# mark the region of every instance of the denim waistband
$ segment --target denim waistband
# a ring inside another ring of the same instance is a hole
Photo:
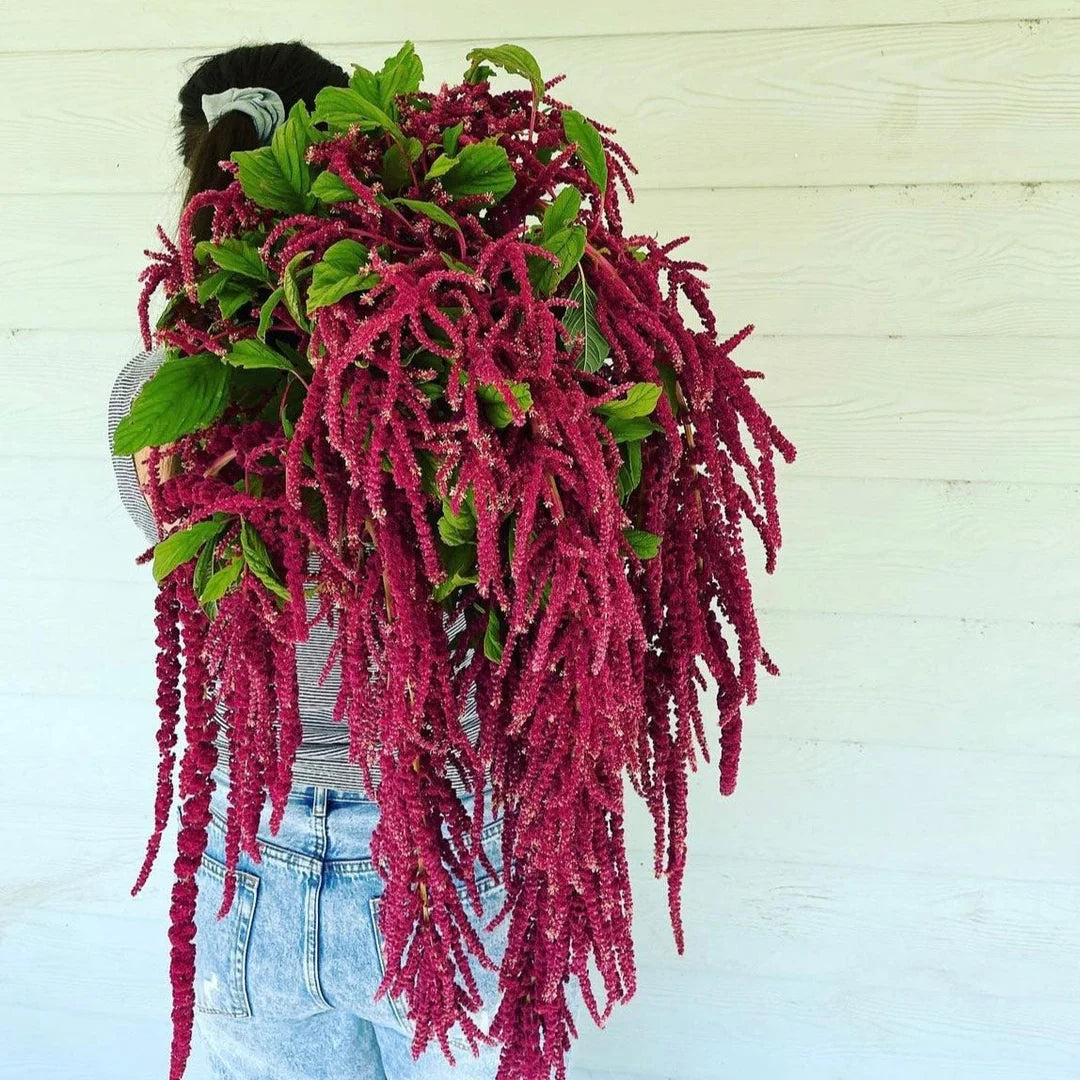
[[[379,819],[379,806],[361,791],[318,785],[302,785],[290,790],[278,833],[271,833],[269,827],[273,805],[267,795],[260,820],[258,847],[264,856],[312,870],[320,859],[370,870],[370,840]],[[229,785],[226,773],[217,767],[212,773],[215,784],[211,797],[212,824],[221,832],[227,822]],[[484,792],[482,841],[493,840],[501,831],[503,811],[494,812],[491,803],[491,790],[489,786]],[[462,804],[468,808],[473,803],[473,795],[459,795]],[[214,839],[212,847],[219,844],[220,837]]]

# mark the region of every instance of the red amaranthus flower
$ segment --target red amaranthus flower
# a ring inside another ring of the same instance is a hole
[[[337,708],[360,766],[381,768],[373,854],[386,885],[381,914],[388,969],[379,992],[401,997],[416,1028],[414,1054],[436,1040],[450,1060],[449,1031],[502,1043],[499,1080],[561,1077],[574,1028],[566,991],[574,977],[597,1024],[635,992],[631,891],[624,842],[623,777],[647,804],[655,826],[655,874],[667,877],[675,945],[682,952],[680,894],[686,854],[687,771],[711,756],[698,697],[701,659],[718,684],[721,793],[735,787],[742,705],[754,701],[757,664],[779,673],[760,640],[740,530],[744,516],[761,536],[770,573],[780,544],[772,457],[796,452],[755,400],[732,352],[752,327],[720,341],[699,263],[673,257],[678,240],[623,235],[617,187],[632,200],[631,160],[606,129],[553,99],[530,54],[513,46],[474,51],[462,84],[422,93],[420,62],[408,43],[376,73],[357,67],[350,88],[326,87],[311,113],[299,102],[268,146],[233,155],[231,185],[195,196],[145,272],[139,311],[147,348],[149,295],[161,285],[169,299],[155,334],[169,354],[116,434],[116,453],[151,446],[152,503],[159,524],[180,521],[156,548],[161,762],[154,833],[134,891],[146,880],[169,811],[182,661],[186,744],[179,769],[182,811],[171,927],[175,1032],[171,1080],[183,1075],[191,1038],[195,868],[205,846],[217,694],[229,717],[231,791],[224,910],[229,909],[240,850],[256,855],[255,833],[268,794],[277,830],[300,737],[294,645],[308,633],[304,592],[315,555],[322,617],[334,620],[342,676]],[[501,998],[488,1036],[470,1017],[479,1004],[471,963],[492,964],[473,928],[454,880],[473,880],[488,779],[502,810],[508,944],[500,969]],[[489,63],[527,76],[532,88],[493,94]],[[457,722],[473,685],[482,726],[475,746]],[[470,779],[478,799],[470,817],[449,782],[451,766]],[[171,442],[181,470],[159,483],[155,458]],[[465,612],[468,632],[451,645],[441,617]],[[213,207],[211,239],[195,241],[192,215]],[[602,1003],[589,979],[590,957],[603,983]]]

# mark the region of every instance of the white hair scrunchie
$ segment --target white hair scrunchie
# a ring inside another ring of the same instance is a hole
[[[264,87],[230,87],[218,93],[201,95],[202,107],[208,124],[211,128],[223,113],[238,109],[252,117],[259,138],[263,144],[268,143],[274,129],[287,118],[282,100],[274,90]]]

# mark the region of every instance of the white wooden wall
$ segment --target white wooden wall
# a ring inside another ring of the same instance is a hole
[[[571,1058],[582,1076],[623,1080],[1073,1080],[1080,1075],[1080,728],[1078,722],[1080,459],[1080,3],[1075,0],[695,0],[667,5],[623,0],[320,5],[317,37],[283,0],[166,4],[2,0],[0,348],[3,363],[0,741],[0,1075],[6,1080],[141,1080],[165,1075],[168,1040],[166,919],[173,836],[145,893],[128,897],[149,828],[155,757],[151,576],[132,563],[141,539],[115,497],[103,425],[112,373],[137,349],[136,278],[158,221],[172,228],[180,184],[171,123],[187,60],[243,41],[303,38],[341,62],[376,64],[406,37],[416,41],[432,83],[457,77],[470,45],[515,40],[535,51],[546,74],[569,73],[557,95],[617,129],[641,171],[628,226],[668,238],[692,233],[685,253],[706,261],[722,328],[758,327],[738,358],[768,375],[754,387],[800,455],[779,473],[785,543],[772,578],[752,545],[764,639],[782,670],[748,711],[739,790],[721,800],[713,768],[694,777],[685,956],[675,955],[661,883],[651,880],[647,815],[633,810],[639,993],[602,1031],[587,1027]]]

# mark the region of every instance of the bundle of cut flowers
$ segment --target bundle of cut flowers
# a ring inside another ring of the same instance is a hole
[[[336,709],[365,777],[377,763],[379,820],[371,848],[385,888],[380,917],[388,964],[379,993],[398,997],[415,1026],[414,1057],[434,1040],[452,1062],[448,1034],[458,1025],[472,1045],[500,1043],[499,1080],[562,1077],[575,1028],[566,992],[573,979],[595,1024],[635,992],[631,891],[624,835],[624,777],[654,820],[654,874],[666,879],[676,949],[683,951],[680,898],[686,853],[688,772],[711,757],[697,690],[706,686],[699,659],[716,682],[720,792],[735,787],[743,703],[754,702],[756,665],[779,674],[759,637],[740,529],[745,516],[760,536],[771,573],[781,538],[774,493],[774,449],[790,463],[796,452],[755,400],[732,352],[753,326],[720,340],[699,264],[672,256],[684,241],[623,234],[619,187],[632,202],[632,162],[607,128],[553,98],[534,57],[516,45],[472,49],[462,83],[423,92],[421,62],[408,42],[375,73],[356,64],[348,87],[324,87],[310,111],[299,101],[265,147],[231,154],[229,186],[196,194],[141,275],[140,326],[149,349],[148,300],[160,285],[167,301],[154,329],[166,356],[115,433],[115,454],[149,447],[150,500],[163,540],[140,555],[156,578],[160,760],[154,829],[134,893],[150,873],[174,797],[172,774],[183,704],[179,834],[170,928],[174,1031],[171,1080],[181,1077],[189,1054],[193,1003],[195,870],[205,849],[219,697],[230,721],[230,797],[224,913],[233,901],[238,852],[255,853],[255,833],[268,796],[277,831],[300,733],[294,648],[308,633],[307,598],[334,627],[342,681]],[[503,816],[503,866],[508,934],[491,1028],[481,1031],[473,963],[494,967],[464,905],[480,910],[474,878],[487,783]],[[471,688],[481,721],[475,745],[458,722]],[[451,766],[473,786],[471,813],[447,779]],[[210,206],[210,238],[193,235],[192,216]],[[496,94],[490,85],[498,70],[525,83]],[[466,632],[448,639],[444,620],[465,614]],[[156,467],[167,451],[180,465],[163,481]]]

